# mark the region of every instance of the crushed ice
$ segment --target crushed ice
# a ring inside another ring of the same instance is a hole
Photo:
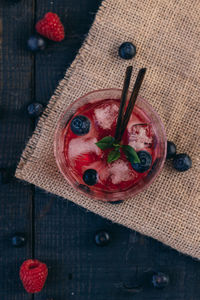
[[[127,181],[132,179],[132,175],[127,162],[123,162],[125,161],[119,159],[119,160],[116,161],[112,163],[109,167],[109,171],[111,175],[111,179],[113,184],[117,184],[123,181]]]
[[[69,158],[74,158],[83,154],[91,153],[92,152],[97,154],[98,155],[99,155],[101,151],[95,144],[96,142],[97,144],[97,139],[95,138],[90,138],[90,139],[83,137],[78,137],[80,138],[75,138],[70,141],[69,144],[68,152]]]
[[[129,128],[129,145],[133,147],[136,151],[146,148],[152,145],[153,141],[153,137],[152,136],[150,137],[147,136],[147,131],[151,130],[148,124],[144,126],[142,125],[133,125],[133,126]]]
[[[105,105],[101,107],[96,109],[94,113],[95,113],[95,116],[98,123],[103,129],[111,129],[111,127],[114,121],[117,117],[119,108],[116,104],[108,104],[110,105]]]

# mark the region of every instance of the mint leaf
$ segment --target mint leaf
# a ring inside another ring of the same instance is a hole
[[[135,152],[134,148],[128,145],[123,145],[122,148],[123,151],[129,161],[135,163],[140,163],[140,159],[139,158],[136,151]]]
[[[120,157],[120,151],[116,150],[112,150],[109,154],[108,157],[107,162],[110,163],[119,159]]]
[[[123,146],[122,145],[118,143],[113,143],[113,145],[115,148],[119,148]]]
[[[112,136],[107,136],[101,139],[101,140],[96,143],[96,144],[101,150],[105,150],[113,147],[114,139]]]

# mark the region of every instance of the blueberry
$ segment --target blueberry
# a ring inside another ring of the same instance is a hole
[[[136,47],[130,42],[124,42],[124,44],[123,42],[119,48],[119,56],[124,59],[129,60],[127,59],[132,59],[136,54]]]
[[[170,159],[173,158],[176,154],[176,146],[173,142],[169,141],[167,141],[167,154],[166,159]]]
[[[169,276],[161,272],[159,272],[155,274],[152,277],[152,283],[155,288],[159,288],[161,289],[166,287],[167,286],[168,286],[170,279],[169,281]]]
[[[33,52],[44,50],[46,46],[46,42],[45,41],[42,37],[35,35],[33,36],[32,36],[28,39],[27,44],[28,49]]]
[[[83,135],[87,134],[89,132],[90,128],[90,122],[88,118],[82,115],[80,115],[76,116],[76,117],[72,119],[71,124],[71,129],[74,134],[82,136]]]
[[[23,247],[26,243],[26,235],[22,233],[16,233],[12,236],[11,241],[12,245],[15,247]]]
[[[150,154],[148,152],[144,151],[141,151],[137,152],[137,154],[140,160],[140,163],[133,163],[131,164],[133,169],[138,172],[141,173],[142,173],[148,170],[150,167],[152,163],[152,158]]]
[[[97,171],[93,169],[89,169],[85,171],[83,175],[83,179],[86,184],[91,186],[96,184],[97,180]]]
[[[32,117],[39,117],[42,113],[44,109],[43,105],[39,103],[30,103],[32,104],[28,105],[27,110],[28,110],[28,114]]]
[[[94,238],[96,245],[101,246],[105,246],[109,244],[110,240],[110,235],[107,231],[103,230],[99,230],[101,231],[97,231],[95,234]]]
[[[177,171],[182,172],[186,171],[192,167],[192,161],[190,157],[186,154],[180,153],[182,154],[178,154],[174,157],[173,162],[173,166]]]

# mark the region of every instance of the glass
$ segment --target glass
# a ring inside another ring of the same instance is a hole
[[[69,106],[59,121],[55,134],[54,148],[54,152],[57,164],[60,171],[69,184],[73,186],[76,190],[93,198],[105,201],[116,201],[125,199],[134,196],[145,189],[152,183],[162,170],[166,156],[166,137],[163,125],[158,115],[147,101],[138,96],[133,112],[122,141],[130,144],[137,151],[146,151],[150,153],[152,157],[152,163],[150,169],[142,174],[136,172],[123,154],[120,159],[110,164],[106,162],[107,158],[106,156],[110,150],[102,151],[94,144],[105,136],[111,135],[114,136],[117,116],[122,91],[118,89],[106,89],[91,92],[79,98]],[[71,121],[75,116],[82,114],[87,116],[90,121],[90,132],[82,136],[74,136],[70,127]],[[98,184],[88,185],[83,181],[83,174],[86,169],[95,169],[98,174]],[[128,98],[131,96],[129,92]]]

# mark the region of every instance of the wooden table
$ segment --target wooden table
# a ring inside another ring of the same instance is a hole
[[[113,300],[131,299],[142,300],[168,300],[200,300],[200,266],[199,262],[180,254],[156,241],[97,216],[79,207],[68,201],[64,201],[29,184],[20,182],[15,179],[10,179],[8,183],[0,182],[0,300],[26,300],[30,299],[43,300],[51,299],[58,300]],[[58,83],[73,60],[89,29],[101,0],[23,0],[16,3],[11,0],[0,0],[0,87],[1,91],[0,106],[0,163],[1,173],[7,171],[12,172],[18,162],[22,151],[35,126],[35,122],[31,120],[27,112],[27,105],[36,101],[46,105]],[[61,18],[66,30],[66,39],[60,43],[50,43],[45,51],[34,55],[26,50],[26,41],[34,30],[35,21],[42,17],[48,11],[56,12]],[[47,263],[49,270],[49,275],[44,289],[38,294],[30,295],[25,292],[19,279],[18,271],[22,261],[32,257],[37,258]],[[154,289],[151,284],[150,274],[155,271],[162,271],[168,273],[171,281],[169,286],[162,290]],[[104,247],[97,247],[94,242],[94,233],[102,228],[110,232],[111,240],[110,244]],[[21,232],[27,234],[27,244],[21,248],[16,248],[11,245],[10,237],[16,232]],[[138,278],[143,278],[143,289],[124,289],[123,285],[135,286]]]

